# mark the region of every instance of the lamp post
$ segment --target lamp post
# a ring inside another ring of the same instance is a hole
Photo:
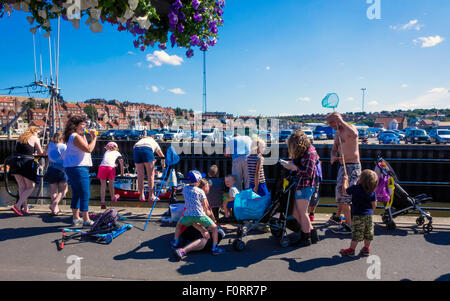
[[[362,112],[364,112],[364,101],[366,88],[363,88],[361,89],[363,93],[362,96]]]

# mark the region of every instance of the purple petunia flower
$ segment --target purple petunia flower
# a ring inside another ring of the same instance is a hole
[[[194,51],[191,49],[190,49],[186,52],[186,56],[189,58],[190,58],[194,55]]]
[[[145,51],[145,48],[147,48],[143,45],[140,47],[141,51]]]
[[[194,9],[197,10],[198,10],[200,3],[198,0],[192,0],[192,4]]]
[[[134,42],[133,40],[134,47],[137,48],[139,47],[139,42],[135,40]]]
[[[202,21],[202,15],[200,13],[196,13],[193,18],[194,18],[194,20],[198,22]]]
[[[183,24],[179,23],[177,27],[177,30],[181,33],[185,32],[184,31],[184,27]]]
[[[180,0],[177,0],[173,2],[172,7],[174,10],[178,10],[182,8],[183,6]]]
[[[178,16],[172,11],[168,14],[169,20],[170,25],[176,25],[178,22]]]
[[[179,21],[183,21],[186,20],[186,16],[185,15],[181,10],[178,14],[178,17]]]
[[[195,46],[200,45],[200,40],[198,36],[197,35],[193,35],[192,37],[191,35],[191,45]]]
[[[208,42],[207,44],[204,40],[203,42],[202,40],[200,50],[203,51],[207,51],[209,47]]]
[[[217,40],[214,38],[208,42],[209,45],[213,47],[214,46],[217,44]]]
[[[177,39],[175,35],[173,33],[170,38],[172,48],[174,47],[177,41]]]
[[[160,44],[159,47],[162,51],[163,50],[167,49],[165,42],[164,44]]]

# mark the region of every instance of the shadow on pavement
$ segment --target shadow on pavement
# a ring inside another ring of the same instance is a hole
[[[8,228],[0,229],[0,242],[15,239],[25,238],[34,236],[38,236],[47,234],[52,233],[61,233],[61,229],[64,227],[58,226],[53,226],[51,227],[28,227]]]
[[[339,255],[334,255],[333,257],[329,258],[324,257],[320,258],[316,258],[304,261],[298,261],[292,258],[282,258],[280,259],[289,263],[289,270],[296,272],[308,272],[317,269],[317,268],[333,266],[346,263],[352,261],[359,260],[360,258],[359,256],[351,257],[343,257]]]
[[[438,232],[432,232],[428,234],[425,234],[424,237],[427,242],[438,245],[450,245],[450,232],[448,231],[442,231]]]

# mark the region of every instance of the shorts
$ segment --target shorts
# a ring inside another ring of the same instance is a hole
[[[344,177],[344,168],[342,165],[339,169],[336,184],[336,188],[335,192],[336,196],[336,200],[337,204],[346,204],[350,205],[351,203],[351,196],[347,194],[342,192],[343,181]],[[358,179],[361,174],[361,166],[358,162],[357,164],[346,164],[346,166],[348,177],[348,187],[353,186],[351,185],[356,185]]]
[[[313,187],[306,187],[300,190],[296,190],[295,197],[295,199],[302,199],[311,200],[311,198],[315,190],[315,188]]]
[[[153,152],[152,148],[148,147],[135,147],[133,151],[133,159],[135,164],[143,163],[147,163],[155,161],[154,153]]]
[[[101,180],[114,180],[115,178],[116,173],[115,168],[106,166],[100,166],[98,172],[97,178]]]
[[[234,201],[231,201],[227,203],[227,208],[232,209],[234,208]]]
[[[364,216],[353,216],[352,219],[352,241],[360,242],[366,240],[372,241],[374,237],[374,230],[372,218],[372,215],[366,215]]]
[[[269,194],[266,183],[260,183],[258,187],[258,189],[257,194],[262,197],[268,194]],[[250,183],[250,187],[249,188],[253,190],[254,186],[255,188],[255,183]]]
[[[44,176],[44,181],[50,184],[61,183],[67,183],[68,181],[68,179],[66,173],[65,174],[64,170],[59,169],[49,166],[45,175]]]
[[[207,216],[183,216],[179,221],[179,223],[186,226],[190,226],[195,223],[200,223],[202,226],[207,227],[208,227],[214,224],[214,222]]]

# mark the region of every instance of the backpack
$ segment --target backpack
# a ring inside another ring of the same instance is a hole
[[[114,208],[109,208],[104,212],[96,216],[94,223],[91,228],[91,231],[95,231],[110,230],[116,227],[116,223],[119,217],[118,214],[117,210]]]

